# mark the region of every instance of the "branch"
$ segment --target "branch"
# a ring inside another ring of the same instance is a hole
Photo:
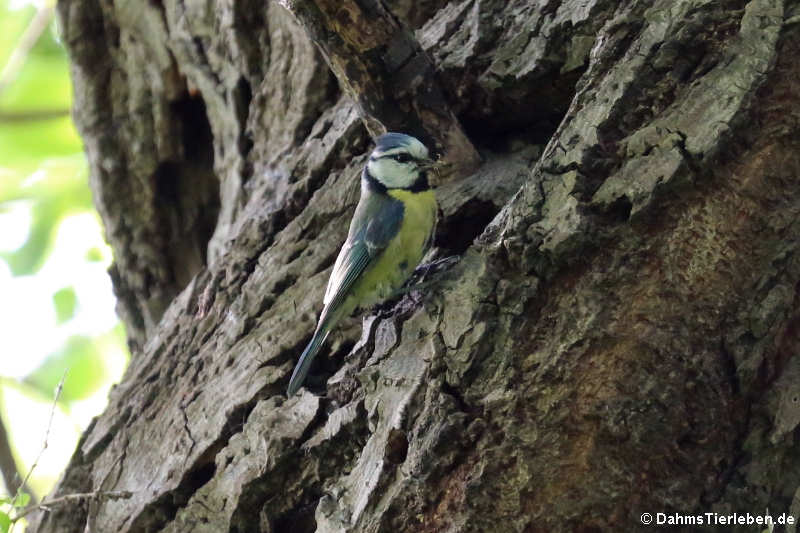
[[[65,369],[63,374],[56,388],[46,429],[42,448],[39,452],[25,477],[21,486],[26,486],[34,470],[38,465],[38,463],[48,446],[48,441],[55,411],[59,399],[62,392],[64,383],[67,375],[68,369]],[[14,499],[16,501],[19,496],[20,489],[18,489]]]
[[[1,418],[0,421],[0,474],[2,475],[4,484],[9,495],[14,494],[19,490],[32,494],[30,488],[25,484],[21,482],[22,478],[13,455],[7,431]]]
[[[12,83],[21,69],[25,62],[29,53],[49,24],[53,17],[54,11],[54,7],[45,5],[38,10],[21,37],[16,47],[12,52],[4,68],[0,73],[0,93]]]
[[[16,111],[0,111],[0,123],[31,122],[61,118],[69,115],[70,111],[67,109],[34,109],[36,110]]]
[[[448,105],[436,80],[436,71],[433,63],[410,32],[376,0],[279,0],[280,4],[292,13],[317,45],[345,90],[360,105],[366,127],[373,136],[391,130],[411,133],[429,144],[432,140],[436,151],[444,153],[444,160],[451,165],[453,174],[464,175],[472,173],[480,163],[480,156],[466,136],[460,124]]]
[[[31,506],[17,513],[13,519],[14,523],[34,511],[41,510],[48,512],[54,507],[76,502],[81,502],[86,500],[105,499],[115,500],[120,499],[128,499],[132,497],[133,493],[129,491],[97,491],[88,493],[79,493],[69,494]]]

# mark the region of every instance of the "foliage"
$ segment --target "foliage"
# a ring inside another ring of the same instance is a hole
[[[11,529],[12,524],[15,520],[15,516],[19,510],[24,509],[30,502],[31,498],[29,494],[22,492],[18,492],[13,498],[0,496],[0,533],[8,533]]]
[[[102,240],[88,185],[86,160],[69,112],[72,98],[67,55],[59,42],[50,5],[0,0],[0,227],[0,286],[6,269],[11,282],[30,280],[28,287],[53,286],[50,298],[39,298],[30,290],[30,301],[8,299],[0,307],[0,315],[21,321],[9,329],[31,329],[29,336],[40,336],[56,343],[35,356],[27,371],[13,375],[11,362],[24,358],[25,348],[4,337],[1,356],[6,359],[0,370],[0,400],[0,422],[7,424],[19,455],[36,436],[23,439],[22,432],[44,432],[35,420],[24,428],[11,422],[23,408],[7,400],[21,396],[43,404],[52,403],[54,389],[67,371],[59,402],[59,417],[87,410],[81,402],[105,396],[105,391],[119,375],[125,359],[124,332],[115,318],[96,321],[96,290],[79,280],[94,277],[110,291],[110,282],[96,272],[110,263],[110,251]],[[6,498],[0,500],[0,533],[7,531],[14,508],[26,505]],[[31,481],[36,490],[47,490],[54,474],[37,481],[35,474]],[[71,449],[79,432],[78,426],[72,434],[57,439]],[[44,31],[30,39],[35,20],[45,20]],[[35,325],[21,309],[38,305]],[[71,228],[72,241],[63,243],[65,228]],[[19,308],[19,312],[1,310],[3,305]],[[88,422],[89,416],[82,414],[77,424]],[[60,248],[70,248],[67,253],[55,253]],[[108,317],[108,307],[98,311]]]

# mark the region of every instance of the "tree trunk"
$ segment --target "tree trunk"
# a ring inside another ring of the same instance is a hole
[[[755,531],[757,525],[721,526],[710,513],[780,517],[800,514],[800,295],[800,62],[800,8],[795,0],[556,1],[442,0],[385,3],[375,0],[255,2],[115,2],[60,0],[57,7],[73,64],[77,121],[90,156],[92,188],[116,257],[112,276],[133,352],[131,365],[104,413],[87,429],[54,495],[130,490],[130,499],[94,499],[33,514],[32,532],[634,531],[644,529],[642,513],[712,519],[710,530]],[[412,293],[382,313],[366,312],[341,325],[316,363],[319,382],[290,400],[283,396],[289,374],[314,327],[327,277],[347,229],[372,133],[388,128],[416,132],[440,147],[456,170],[437,190],[442,215],[436,238],[439,256],[460,255],[459,261],[436,275],[433,289]]]

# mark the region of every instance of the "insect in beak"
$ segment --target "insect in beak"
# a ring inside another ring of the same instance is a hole
[[[427,159],[422,161],[418,165],[419,169],[424,171],[431,170],[439,174],[439,170],[450,165],[442,160]]]
[[[436,160],[432,159],[427,159],[419,164],[419,169],[423,171],[432,170],[436,177],[428,176],[432,179],[431,186],[436,187],[442,178],[442,170],[446,173],[448,168],[452,166],[452,164],[448,163],[441,159]]]

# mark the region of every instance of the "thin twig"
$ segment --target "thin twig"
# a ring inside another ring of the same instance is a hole
[[[50,120],[69,116],[69,109],[34,109],[22,111],[0,111],[0,123],[9,123],[32,122]]]
[[[53,18],[54,10],[53,6],[42,6],[38,10],[21,37],[16,47],[12,52],[4,68],[0,73],[0,94],[4,90],[14,81],[25,62],[31,50],[34,46]]]
[[[37,467],[38,463],[48,446],[48,441],[53,420],[58,401],[62,392],[64,383],[69,369],[65,369],[63,374],[55,390],[54,398],[51,407],[49,418],[46,429],[42,448],[35,459],[22,483],[16,492],[12,502],[18,502],[21,493],[22,487],[26,486],[35,468]],[[13,521],[14,525],[18,519],[21,515],[16,515]],[[13,524],[11,529],[13,530]]]
[[[12,452],[8,434],[2,419],[0,419],[0,472],[9,495],[16,492],[20,487],[25,492],[30,493],[29,487],[20,484],[22,477]],[[0,398],[0,406],[2,402]]]
[[[128,499],[133,496],[133,492],[129,491],[97,491],[88,493],[77,493],[69,494],[31,506],[17,513],[13,519],[14,523],[35,510],[42,510],[48,512],[54,507],[87,500],[104,499],[114,500],[121,499]]]

